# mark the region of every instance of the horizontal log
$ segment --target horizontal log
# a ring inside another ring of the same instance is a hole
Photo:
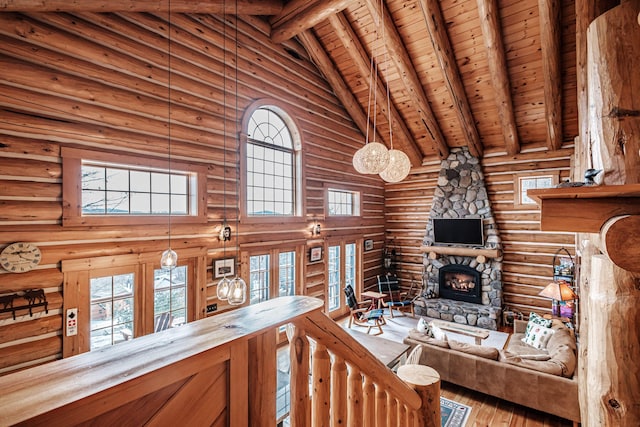
[[[221,0],[212,0],[197,2],[186,0],[159,1],[153,0],[100,0],[80,1],[58,0],[0,0],[0,11],[9,12],[13,11],[24,12],[75,12],[79,11],[108,12],[162,12],[185,13],[234,14],[257,15],[274,15],[280,13],[283,7],[282,2],[278,0],[238,0],[234,2]]]
[[[500,256],[500,249],[482,248],[452,247],[446,246],[421,246],[420,249],[422,252],[427,253],[434,252],[432,253],[438,254],[460,256],[484,256],[490,258],[496,258]]]
[[[605,251],[613,263],[619,267],[629,272],[640,273],[640,256],[636,256],[640,253],[640,215],[633,215],[631,216],[619,217],[609,220],[603,227],[601,233]]]
[[[37,340],[35,340],[8,347],[0,348],[0,368],[4,368],[51,356],[61,355],[62,349],[62,336],[56,336]]]
[[[25,338],[29,338],[62,330],[62,315],[49,315],[32,320],[23,322],[10,322],[0,327],[0,342],[5,343],[16,340]],[[48,294],[48,299],[50,298],[50,294]]]

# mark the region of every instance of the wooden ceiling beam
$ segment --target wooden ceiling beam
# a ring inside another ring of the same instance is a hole
[[[393,123],[394,133],[400,141],[396,140],[399,144],[400,148],[409,158],[413,166],[419,166],[422,164],[423,156],[419,148],[402,117],[393,103],[389,101],[389,106],[387,106],[387,94],[385,86],[380,78],[374,78],[376,85],[375,89],[377,92],[374,97],[378,104],[379,111],[391,120],[390,127]],[[356,35],[353,29],[343,13],[339,13],[329,17],[329,21],[336,35],[342,42],[350,58],[356,67],[359,74],[363,76],[371,75],[371,70],[370,61],[364,47]],[[386,146],[390,146],[389,141]]]
[[[512,156],[520,152],[520,144],[518,136],[507,68],[505,52],[501,34],[497,0],[477,0],[480,23],[484,38],[487,52],[488,67],[490,74],[500,121],[503,131],[503,135],[507,153]]]
[[[459,71],[438,0],[419,0],[420,4],[434,51],[443,74],[444,79],[454,104],[454,108],[456,112],[465,138],[471,154],[477,157],[482,157],[483,149],[476,123],[473,117],[468,99]]]
[[[562,115],[562,90],[561,55],[561,0],[538,0],[542,59],[544,82],[544,95],[547,135],[547,147],[551,150],[559,150],[563,142]]]
[[[236,14],[243,15],[276,15],[281,13],[283,6],[283,0],[237,0],[237,9],[235,1],[215,0],[198,1],[186,0],[130,0],[0,0],[0,11],[5,12],[169,12],[169,3],[171,12],[184,13]]]
[[[399,34],[387,10],[383,5],[382,11],[375,0],[365,0],[364,2],[375,23],[379,22],[383,24],[385,35],[384,43],[389,55],[397,69],[405,87],[413,103],[413,108],[417,109],[419,115],[427,132],[427,136],[430,140],[433,148],[441,159],[447,158],[449,152],[449,148],[446,142],[427,99],[426,94]]]
[[[314,3],[307,0],[294,0],[283,9],[282,13],[275,17],[271,21],[272,27],[271,38],[274,43],[281,43],[297,35],[303,31],[311,28],[331,16],[346,9],[352,2],[352,0],[316,0]]]
[[[367,118],[359,103],[352,93],[342,77],[337,73],[335,65],[327,54],[324,48],[310,30],[306,30],[297,35],[298,40],[304,46],[312,60],[324,76],[343,106],[363,135],[366,135],[367,129]],[[380,135],[376,133],[375,138],[382,142]]]

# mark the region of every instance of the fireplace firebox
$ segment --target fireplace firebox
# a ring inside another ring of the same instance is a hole
[[[439,268],[439,296],[443,298],[479,304],[482,304],[481,288],[482,288],[480,272],[467,266],[458,264],[450,264]]]

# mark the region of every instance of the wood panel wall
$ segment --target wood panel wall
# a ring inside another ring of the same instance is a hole
[[[240,249],[260,250],[283,244],[305,249],[337,238],[374,239],[376,247],[362,256],[367,283],[378,273],[384,239],[384,189],[380,179],[356,174],[351,165],[351,154],[364,143],[360,134],[302,48],[293,42],[275,46],[269,39],[269,26],[256,17],[244,17],[236,23],[232,17],[175,14],[170,15],[139,13],[18,14],[0,13],[0,213],[0,247],[16,241],[34,242],[42,249],[42,261],[36,270],[19,275],[0,271],[0,295],[43,287],[50,305],[47,314],[38,308],[32,317],[22,311],[14,321],[8,313],[0,314],[0,374],[61,357],[63,302],[61,260],[158,251],[167,248],[168,226],[89,227],[62,227],[62,146],[99,149],[141,158],[167,158],[169,103],[171,99],[171,156],[181,161],[203,163],[207,166],[207,224],[172,226],[171,245],[177,252],[192,247],[207,247],[208,265],[205,282],[207,298],[197,310],[204,317],[204,304],[218,302],[218,312],[229,308],[216,299],[211,261]],[[277,99],[299,126],[303,145],[303,214],[299,221],[285,221],[265,226],[238,218],[237,164],[238,142],[235,129],[248,105],[261,98]],[[345,222],[325,217],[324,186],[345,184],[362,193],[363,215],[357,222]],[[303,266],[302,291],[323,298],[325,261]],[[235,234],[225,250],[215,236],[225,215]],[[322,223],[322,236],[311,243],[309,229],[315,219]]]
[[[515,207],[514,178],[519,174],[556,174],[562,182],[569,178],[573,147],[569,145],[558,151],[536,151],[511,157],[499,154],[487,154],[481,162],[493,213],[496,218],[503,247],[503,305],[527,315],[532,311],[542,314],[551,312],[551,300],[536,295],[552,280],[553,272],[552,267],[554,254],[563,246],[575,257],[575,233],[540,232],[540,209],[535,205],[524,208]],[[436,186],[440,166],[439,162],[412,169],[409,177],[401,183],[386,186],[386,223],[387,243],[398,251],[398,274],[405,283],[413,279],[419,280],[422,276],[423,256],[419,249],[425,234],[431,203]]]

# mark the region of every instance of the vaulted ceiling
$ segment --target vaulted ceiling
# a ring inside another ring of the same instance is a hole
[[[376,139],[405,151],[414,166],[445,157],[450,148],[465,146],[478,156],[501,154],[515,155],[523,151],[555,150],[572,144],[578,132],[576,96],[575,1],[543,0],[239,0],[163,0],[87,0],[76,2],[65,0],[0,0],[0,10],[30,12],[56,11],[139,12],[170,12],[255,15],[271,24],[271,37],[275,43],[300,43],[323,74],[363,135],[375,121]]]

